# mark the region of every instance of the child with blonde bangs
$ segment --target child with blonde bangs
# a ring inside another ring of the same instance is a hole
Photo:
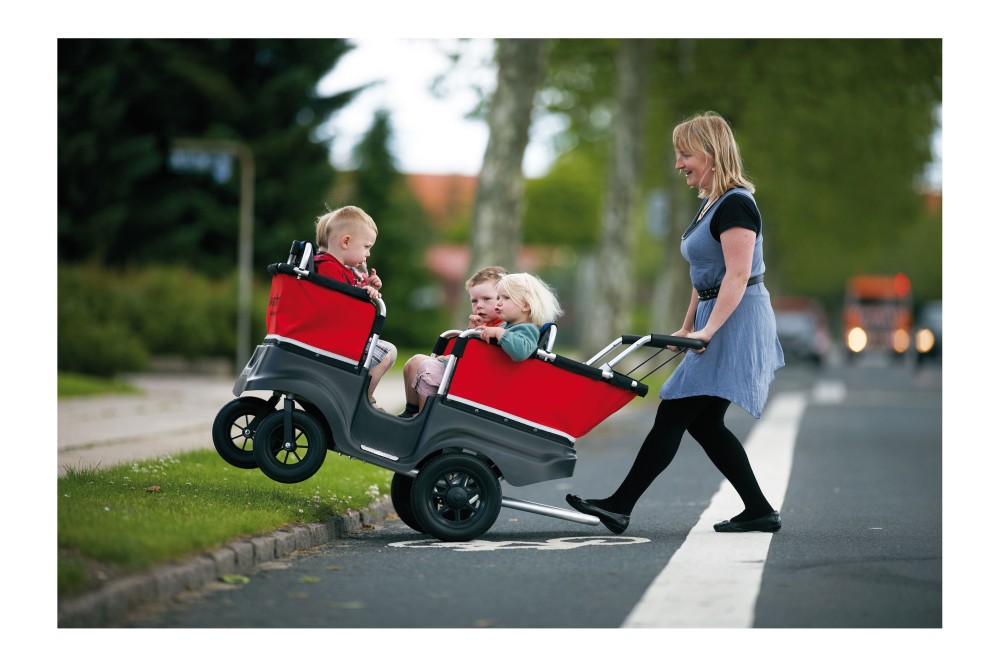
[[[538,344],[541,326],[556,319],[562,312],[559,302],[550,287],[534,275],[525,272],[505,275],[496,283],[496,311],[503,325],[479,327],[480,336],[484,341],[497,340],[501,348],[515,361],[522,361],[533,356]]]
[[[553,321],[563,313],[558,301],[550,287],[537,277],[526,273],[505,274],[496,282],[494,312],[501,323],[475,327],[483,341],[496,340],[501,348],[515,361],[522,361],[533,357],[538,347],[541,325]],[[423,362],[412,385],[419,396],[419,408],[423,408],[426,398],[436,394],[442,380],[443,361],[447,361],[447,357],[440,357]]]

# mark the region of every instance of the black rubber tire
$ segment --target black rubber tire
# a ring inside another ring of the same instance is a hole
[[[320,468],[324,462],[327,449],[324,430],[316,418],[304,411],[296,409],[292,413],[293,439],[286,448],[284,438],[284,411],[277,411],[265,418],[258,427],[253,451],[255,460],[258,466],[265,475],[278,482],[289,484],[301,482],[314,475]]]
[[[256,429],[264,418],[275,410],[265,400],[258,397],[241,397],[227,403],[218,413],[213,424],[212,431],[213,443],[219,455],[232,466],[243,469],[252,469],[257,467],[253,453],[253,441]]]
[[[496,520],[501,508],[501,489],[499,480],[488,464],[472,455],[462,453],[444,454],[430,461],[418,474],[414,481],[411,493],[411,504],[416,519],[426,533],[442,541],[467,541],[477,537],[489,529]]]
[[[414,478],[395,472],[392,479],[390,489],[390,496],[395,512],[403,523],[419,533],[426,533],[413,513],[411,495]]]

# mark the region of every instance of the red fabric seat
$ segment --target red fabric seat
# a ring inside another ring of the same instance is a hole
[[[327,288],[319,284],[333,282],[311,273],[309,279],[277,272],[272,278],[270,297],[266,315],[267,339],[294,344],[321,355],[357,366],[362,363],[367,345],[376,328],[377,311],[374,304],[363,291],[344,285],[344,290]],[[353,290],[365,296],[355,296]]]
[[[634,389],[624,388],[594,376],[600,373],[595,369],[567,359],[561,365],[535,358],[515,363],[500,347],[469,338],[456,365],[447,394],[448,399],[514,419],[530,426],[574,440],[582,436],[630,402],[634,397],[645,393],[645,386],[640,384]]]

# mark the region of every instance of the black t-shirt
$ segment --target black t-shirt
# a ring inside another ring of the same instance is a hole
[[[748,229],[759,235],[761,231],[762,222],[760,214],[754,202],[749,198],[738,193],[734,194],[712,205],[717,209],[711,221],[710,231],[714,239],[721,242],[721,234],[728,229],[735,227],[740,227]]]

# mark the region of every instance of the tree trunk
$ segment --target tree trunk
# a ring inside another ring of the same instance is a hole
[[[672,178],[667,185],[668,199],[668,209],[663,247],[663,259],[659,267],[653,292],[652,317],[654,333],[671,334],[683,325],[683,321],[690,299],[692,287],[687,263],[679,251],[681,236],[690,223],[693,212],[692,204],[696,199],[693,193],[676,173],[672,171],[667,175]],[[669,149],[672,156],[673,150],[672,145]]]
[[[635,291],[635,273],[632,261],[634,255],[635,231],[632,219],[637,206],[642,160],[643,123],[647,84],[649,43],[645,40],[622,40],[617,62],[618,86],[616,96],[617,118],[612,156],[606,192],[592,303],[583,339],[586,351],[597,351],[622,333],[640,333],[629,331]]]
[[[545,57],[545,41],[533,39],[499,39],[497,43],[498,81],[489,114],[489,138],[478,183],[472,223],[472,247],[470,272],[487,265],[498,264],[517,271],[517,258],[522,238],[521,221],[524,184],[522,164],[528,138],[535,93],[542,79]]]

